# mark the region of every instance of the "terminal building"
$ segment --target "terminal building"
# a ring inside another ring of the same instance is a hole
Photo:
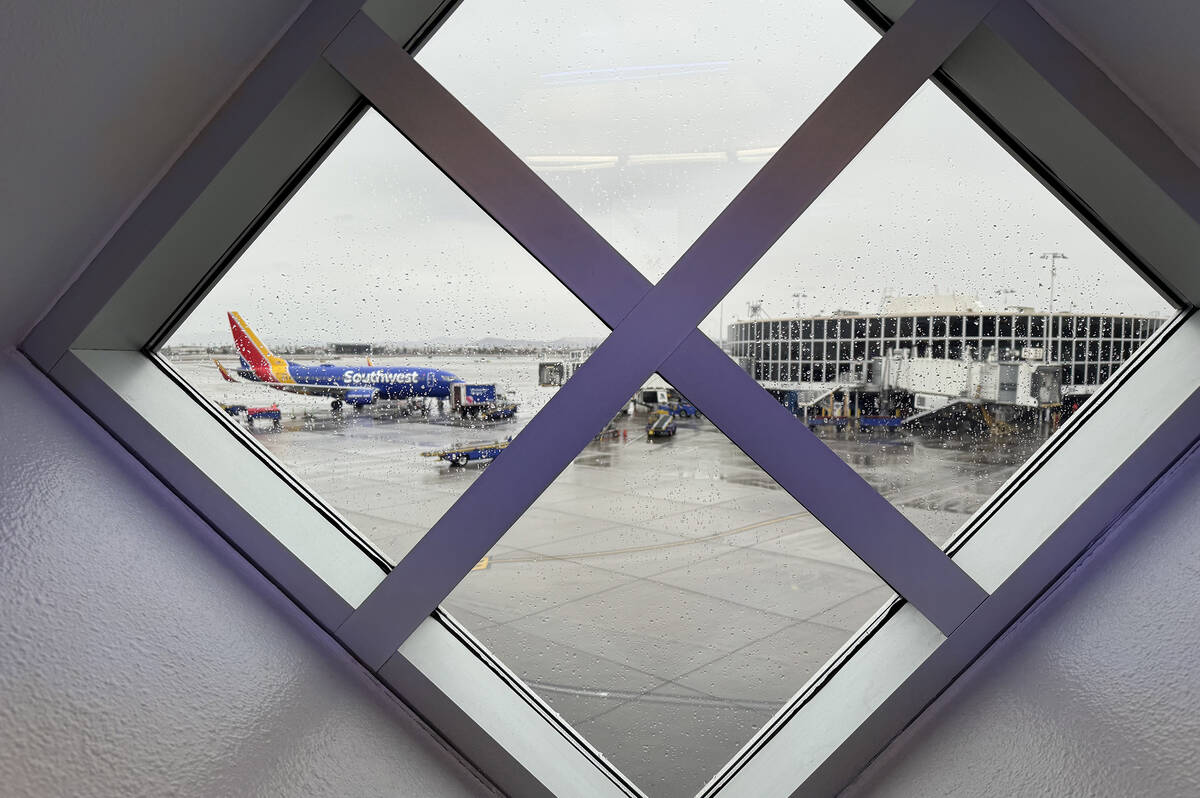
[[[1032,406],[1066,405],[1068,409],[1092,394],[1165,320],[1146,316],[1080,314],[1073,312],[1040,312],[1024,307],[998,311],[985,310],[975,298],[959,296],[889,298],[878,315],[841,311],[825,316],[757,318],[732,323],[728,328],[729,352],[754,378],[797,410],[843,389],[861,391],[869,413],[899,414],[936,408],[955,398]],[[891,388],[913,396],[909,407],[880,407],[879,393]],[[1036,396],[1036,387],[1057,383],[1057,395]],[[1029,390],[1017,391],[1018,375]]]

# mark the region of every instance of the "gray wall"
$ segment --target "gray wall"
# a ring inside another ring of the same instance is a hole
[[[1194,160],[1200,160],[1200,103],[1194,101],[1200,91],[1200,49],[1197,45],[1197,30],[1200,25],[1200,5],[1193,0],[1157,0],[1141,3],[1124,0],[1031,0],[1031,5],[1053,26],[1096,64],[1121,88]]]
[[[4,152],[4,177],[0,185],[0,265],[4,279],[0,297],[0,347],[20,341],[249,72],[307,2],[303,0],[105,0],[101,2],[0,2],[0,103],[5,119],[0,128],[0,152]]]
[[[0,794],[7,796],[229,796],[476,796],[492,794],[393,698],[183,504],[19,355],[0,350],[0,709]]]
[[[878,758],[845,794],[846,798],[931,798],[935,796],[1200,796],[1200,495],[1200,456],[1195,451],[1169,474],[1036,609],[1015,626]]]

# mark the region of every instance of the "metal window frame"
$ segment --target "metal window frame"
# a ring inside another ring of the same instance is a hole
[[[364,15],[355,18],[325,53],[331,64],[360,89],[381,113],[613,329],[609,336],[506,450],[503,461],[481,474],[340,629],[337,635],[370,664],[380,666],[428,616],[651,374],[659,371],[702,409],[707,417],[902,596],[915,604],[947,634],[985,598],[982,591],[913,525],[814,436],[788,419],[787,413],[695,327],[919,87],[996,1],[969,3],[925,0],[913,10],[943,22],[935,38],[911,19],[887,33],[727,207],[667,274],[653,287],[520,160]],[[929,50],[918,58],[919,42]]]
[[[867,58],[866,79],[844,82],[842,103],[883,113],[861,129],[864,144],[911,90],[888,83],[902,54],[909,80],[931,77],[1103,238],[1183,308],[950,542],[952,560],[917,559],[891,577],[912,599],[923,595],[911,578],[914,562],[937,564],[956,609],[944,614],[934,598],[919,599],[935,626],[910,603],[894,599],[701,792],[726,795],[828,794],[844,785],[1073,563],[1200,436],[1200,320],[1187,309],[1200,300],[1200,278],[1187,266],[1200,238],[1200,172],[1135,105],[1021,0],[850,2],[881,29],[893,28]],[[362,41],[375,25],[358,14],[360,1],[314,0],[21,346],[24,353],[503,791],[521,795],[638,795],[638,790],[460,627],[438,610],[393,624],[363,607],[386,607],[386,563],[260,448],[201,402],[147,349],[199,298],[305,178],[363,108],[359,91],[337,74],[323,55],[346,67],[344,44]],[[660,363],[689,397],[705,395],[705,411],[794,495],[804,491],[695,371],[730,361],[691,328],[758,256],[749,251],[732,270],[714,259],[700,281],[713,289],[672,317],[672,343],[638,367]],[[592,286],[544,251],[534,253],[611,326],[634,330],[638,304],[656,290],[605,252],[596,235],[588,249],[611,268]],[[392,38],[414,50],[454,4],[443,0],[402,5],[382,2],[370,12]],[[473,194],[466,174],[446,170],[527,247],[537,236],[500,217],[507,200]],[[685,258],[702,261],[706,240],[722,243],[746,233],[738,223],[708,232]],[[817,151],[827,152],[835,127],[806,123]],[[590,231],[580,222],[557,246],[574,252]],[[797,165],[773,159],[762,172],[796,180]],[[814,198],[834,174],[808,175],[804,184]],[[830,527],[870,549],[843,516]],[[730,395],[767,395],[746,376]],[[779,231],[761,230],[754,245],[765,251]]]

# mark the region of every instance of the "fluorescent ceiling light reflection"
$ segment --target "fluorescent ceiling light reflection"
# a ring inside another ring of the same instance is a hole
[[[535,171],[550,172],[575,171],[584,171],[596,169],[611,168],[617,165],[620,156],[612,155],[546,155],[542,156],[529,156],[524,159]]]
[[[724,163],[732,161],[748,163],[759,163],[767,160],[777,152],[778,146],[737,150],[732,153],[724,151],[636,154],[624,157],[616,155],[549,155],[529,156],[524,159],[534,170],[544,172],[583,171],[616,167],[622,163],[632,165],[678,164],[693,163]]]
[[[745,149],[736,151],[735,156],[738,161],[745,162],[754,162],[765,161],[774,155],[777,151],[779,147],[768,147],[764,148],[759,148]]]
[[[546,83],[552,85],[561,85],[671,77],[696,74],[716,73],[726,71],[731,62],[726,60],[669,64],[611,67],[562,71],[542,74],[540,78]]]
[[[630,155],[627,161],[631,164],[685,163],[703,163],[724,162],[728,160],[728,153],[723,152],[716,152],[662,153],[656,154]]]

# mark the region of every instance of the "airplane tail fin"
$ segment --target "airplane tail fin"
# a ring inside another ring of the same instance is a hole
[[[221,363],[216,358],[212,358],[214,363],[218,369],[223,379],[228,382],[236,382],[236,381]]]
[[[240,356],[260,380],[271,382],[291,382],[287,369],[286,361],[274,355],[238,313],[232,311],[227,314],[236,348]]]
[[[369,355],[366,358],[366,363],[369,368],[373,368],[373,363]]]

